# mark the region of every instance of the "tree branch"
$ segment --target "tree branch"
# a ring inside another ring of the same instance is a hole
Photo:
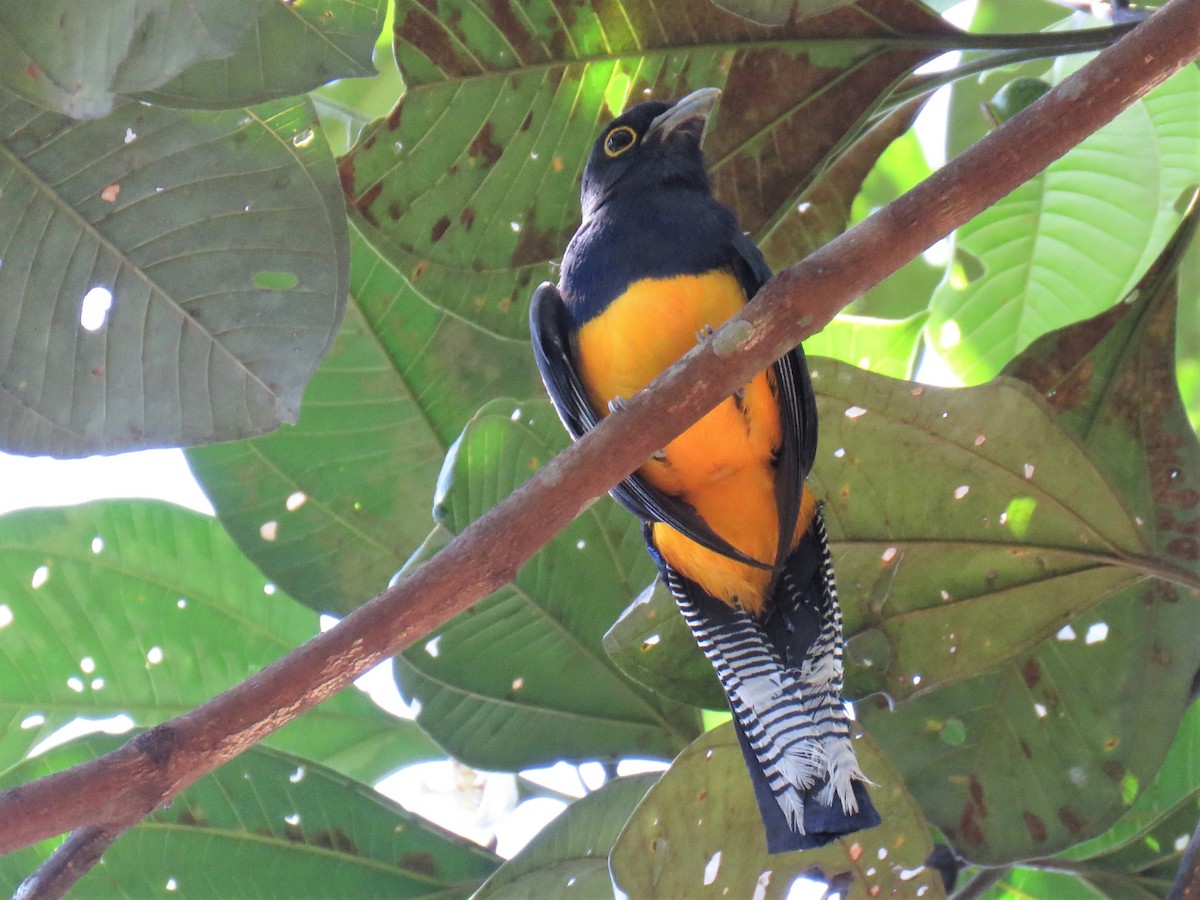
[[[746,309],[583,439],[544,466],[520,488],[460,534],[435,558],[325,632],[245,681],[186,714],[143,733],[108,755],[0,794],[0,854],[85,825],[113,832],[128,827],[207,773],[346,686],[370,668],[407,647],[509,581],[529,558],[594,500],[640,465],[648,456],[805,337],[817,332],[844,306],[939,239],[1020,185],[1200,53],[1200,0],[1172,0],[1143,24],[1026,110],[886,208],[772,279]]]

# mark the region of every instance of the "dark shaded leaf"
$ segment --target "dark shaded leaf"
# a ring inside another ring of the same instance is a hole
[[[477,767],[512,770],[561,759],[582,760],[628,755],[660,757],[673,755],[699,732],[699,711],[653,695],[623,676],[604,653],[600,638],[621,610],[621,602],[652,577],[652,567],[640,539],[640,523],[604,497],[566,528],[506,586],[397,658],[397,674],[403,694],[420,701],[419,723],[450,753]],[[507,496],[568,441],[548,402],[493,401],[479,412],[453,447],[439,483],[438,516],[455,533]]]
[[[448,447],[477,409],[495,392],[515,396],[542,395],[527,343],[480,330],[427,302],[406,279],[354,232],[352,236],[351,309],[330,355],[313,375],[297,425],[254,440],[191,449],[188,460],[225,525],[244,552],[277,584],[314,609],[346,613],[380,591],[429,532],[435,483]]]
[[[752,21],[767,25],[779,25],[792,21],[797,21],[818,16],[851,4],[855,0],[718,0],[717,5],[730,12]]]
[[[879,827],[851,835],[818,850],[775,855],[766,853],[763,829],[745,763],[731,723],[725,724],[696,739],[676,760],[638,806],[612,851],[611,866],[614,883],[630,897],[683,897],[700,895],[702,885],[715,896],[784,898],[799,878],[828,882],[844,896],[880,896],[945,897],[939,873],[923,864],[932,849],[929,830],[915,801],[905,792],[902,776],[866,736],[855,743],[864,770],[878,784],[870,790],[885,823]]]
[[[670,593],[657,578],[654,583],[641,593],[604,635],[603,646],[615,664],[627,675],[661,695],[681,702],[716,710],[726,710],[728,705],[712,666],[699,650]]]
[[[385,18],[387,4],[385,0],[305,0],[301,2],[271,2],[262,6],[256,21],[228,57],[199,63],[154,90],[141,93],[144,99],[169,105],[218,109],[246,106],[299,94],[339,78],[361,77],[376,74],[371,55]]]
[[[853,626],[861,635],[885,635],[890,660],[866,682],[906,700],[892,713],[863,704],[863,719],[901,767],[927,814],[973,860],[996,862],[1051,853],[1102,832],[1126,810],[1162,761],[1189,697],[1200,654],[1193,637],[1200,625],[1192,523],[1199,500],[1196,440],[1182,409],[1173,377],[1174,267],[1190,235],[1180,234],[1128,302],[1099,317],[1045,337],[1009,367],[1012,374],[983,387],[953,392],[897,385],[883,399],[835,381],[866,413],[853,419],[825,412],[826,430],[846,451],[834,466],[819,468],[838,556],[840,588],[862,618]],[[880,480],[879,447],[892,459],[913,459],[902,480]],[[915,427],[911,440],[871,422],[878,412]],[[970,490],[958,500],[946,497],[956,481]],[[1027,381],[1037,386],[1047,399],[1029,395]],[[1014,777],[1028,789],[1013,793]]]
[[[344,213],[329,152],[307,101],[220,113],[181,112],[124,102],[105,120],[76,123],[5,94],[0,99],[0,141],[8,154],[0,169],[6,185],[0,200],[0,241],[5,246],[0,292],[0,445],[12,451],[70,456],[96,452],[227,440],[264,432],[296,417],[303,385],[332,341],[344,309],[349,260]],[[264,274],[287,279],[290,290],[257,285]],[[111,309],[87,296],[96,287],[111,292]]]
[[[157,2],[110,0],[104,3],[75,3],[70,0],[48,0],[36,3],[11,3],[0,6],[0,79],[6,87],[45,108],[77,118],[99,118],[111,113],[116,95],[156,88],[194,63],[228,56],[252,27],[261,10],[279,5],[271,0],[161,0]]]

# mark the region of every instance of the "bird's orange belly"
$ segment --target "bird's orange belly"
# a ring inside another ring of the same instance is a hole
[[[774,482],[774,458],[781,444],[780,414],[771,370],[766,370],[680,435],[638,470],[652,485],[689,503],[717,534],[748,556],[771,565],[775,560],[778,538],[778,513]],[[702,275],[636,282],[602,314],[580,328],[575,349],[582,380],[596,409],[606,415],[611,399],[631,396],[697,344],[703,328],[720,326],[746,303],[745,295],[733,274],[719,270]],[[772,572],[740,563],[702,547],[665,524],[654,525],[654,543],[669,564],[717,598],[756,613],[762,608]],[[805,489],[806,510],[802,510],[799,523],[807,523],[811,515],[811,494]]]

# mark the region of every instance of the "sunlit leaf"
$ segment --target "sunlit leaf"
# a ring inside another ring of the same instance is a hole
[[[624,754],[671,756],[699,732],[699,711],[651,694],[621,674],[604,653],[600,637],[621,612],[623,602],[651,579],[653,570],[640,538],[640,523],[605,497],[564,530],[504,588],[450,622],[396,660],[401,692],[420,701],[419,722],[442,746],[471,765],[511,770],[565,758],[581,761]],[[455,533],[507,496],[567,442],[549,403],[496,401],[479,412],[449,453],[439,486],[439,519]]]
[[[1021,187],[958,230],[954,248],[967,267],[964,276],[949,277],[934,295],[929,326],[930,341],[961,377],[972,382],[992,376],[1015,354],[1045,332],[1107,309],[1126,294],[1165,244],[1180,220],[1179,197],[1200,178],[1200,71],[1188,66]],[[1056,82],[1083,62],[1075,59],[1069,65],[1059,62]]]
[[[494,856],[468,841],[440,831],[369,788],[301,757],[264,748],[252,748],[180,793],[172,803],[159,808],[124,834],[70,892],[72,897],[97,898],[177,895],[203,898],[256,897],[285,899],[318,896],[429,898],[465,898],[498,864]],[[1,788],[91,759],[114,746],[112,739],[90,738],[25,762],[0,779]],[[56,841],[0,857],[0,879],[14,885],[31,872]]]
[[[330,155],[307,102],[288,102],[222,113],[173,111],[125,102],[104,120],[76,123],[5,94],[0,99],[0,173],[5,183],[0,200],[0,242],[4,247],[0,285],[0,446],[16,452],[66,455],[233,439],[263,432],[295,419],[304,383],[333,340],[344,306],[349,264],[345,218]],[[295,277],[291,289],[255,285],[263,272]]]
[[[826,882],[845,896],[878,896],[945,897],[939,873],[924,863],[932,849],[929,830],[915,802],[904,790],[903,779],[868,737],[856,741],[857,752],[864,769],[876,784],[870,791],[883,819],[882,826],[848,836],[818,850],[768,856],[762,826],[746,766],[731,723],[704,734],[683,752],[641,802],[612,850],[611,865],[614,883],[630,897],[682,897],[699,895],[702,884],[715,896],[749,897],[754,896],[785,897],[798,878]]]
[[[648,97],[671,98],[701,86],[718,85],[725,92],[706,142],[717,194],[734,208],[744,228],[758,234],[794,207],[822,164],[857,129],[885,87],[935,51],[886,45],[895,32],[949,34],[952,30],[916,2],[869,3],[818,21],[771,30],[706,5],[675,0],[653,7],[546,0],[519,10],[502,2],[485,11],[463,0],[434,5],[407,0],[396,8],[396,52],[409,92],[388,116],[365,129],[358,144],[341,163],[343,183],[363,232],[431,302],[501,335],[525,335],[525,307],[534,284],[547,278],[579,219],[578,178],[600,124],[627,105]],[[819,41],[831,32],[849,36],[842,42]]]

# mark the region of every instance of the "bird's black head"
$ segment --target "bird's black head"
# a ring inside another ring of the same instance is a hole
[[[596,142],[584,172],[582,183],[582,203],[584,219],[588,218],[617,192],[632,196],[667,187],[694,188],[708,192],[709,186],[699,141],[719,94],[716,88],[703,88],[672,104],[654,101],[639,104],[608,124]]]

